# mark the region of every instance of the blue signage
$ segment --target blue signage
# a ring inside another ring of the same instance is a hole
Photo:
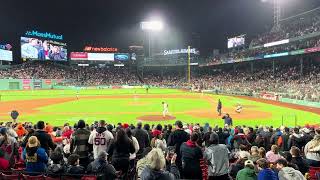
[[[265,55],[264,58],[271,58],[276,57],[287,56],[290,54],[287,52],[282,52],[284,53],[279,53],[275,54]]]
[[[25,35],[28,36],[34,36],[44,38],[59,40],[63,40],[63,35],[59,35],[51,33],[45,32],[40,32],[33,30],[31,31],[26,31]]]
[[[120,54],[115,54],[114,56],[114,60],[122,61],[126,61],[129,60],[129,56],[131,56],[127,53],[118,53]]]

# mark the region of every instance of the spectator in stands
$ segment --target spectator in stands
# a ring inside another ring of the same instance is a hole
[[[301,172],[291,167],[288,167],[288,162],[284,159],[278,159],[276,162],[276,167],[279,171],[278,175],[279,179],[280,180],[305,180],[305,178]]]
[[[293,133],[294,134],[290,135],[288,145],[289,143],[289,148],[292,148],[290,147],[295,146],[299,148],[299,149],[303,149],[302,148],[304,141],[302,134],[299,133],[299,128],[295,128],[293,129]]]
[[[135,148],[132,142],[129,138],[125,132],[122,128],[121,128],[117,131],[115,140],[110,146],[108,152],[109,155],[112,156],[112,164],[115,168],[117,171],[121,171],[122,174],[125,175],[127,174],[129,166],[129,162],[130,152],[131,154],[135,152]]]
[[[4,158],[4,153],[2,149],[0,149],[0,171],[5,171],[9,170],[10,165],[9,167],[9,161],[8,160]]]
[[[182,143],[188,141],[190,136],[187,132],[184,131],[182,122],[180,121],[176,121],[175,125],[176,127],[175,131],[173,131],[170,135],[168,139],[168,146],[175,146],[175,153],[177,154],[176,163],[180,171],[182,170],[181,158],[180,149]]]
[[[289,142],[290,132],[289,133],[290,129],[286,127],[285,127],[283,131],[281,136],[282,138],[282,143],[280,147],[279,145],[280,149],[281,152],[288,151],[290,150],[289,146]]]
[[[56,148],[56,145],[54,144],[52,139],[50,135],[44,130],[45,128],[45,123],[42,121],[38,121],[37,126],[37,130],[35,131],[34,136],[36,136],[40,143],[41,147],[45,149],[46,152],[49,156],[49,147],[52,151],[53,150]]]
[[[161,131],[159,130],[155,130],[152,132],[153,138],[151,140],[151,144],[150,144],[152,148],[159,148],[163,151],[165,151],[167,147],[167,145],[165,139],[163,139],[163,137],[161,136],[163,136]]]
[[[62,136],[68,138],[66,139],[70,139],[72,134],[73,134],[73,130],[68,126],[64,126],[62,134]]]
[[[167,156],[167,160],[171,163],[167,167],[168,171],[165,170],[166,160],[163,153],[161,149],[157,148],[154,148],[147,156],[147,160],[151,163],[142,171],[141,176],[141,180],[168,180],[173,180],[178,179],[180,178],[180,174],[175,162],[177,155],[175,154],[171,157]]]
[[[219,144],[219,138],[218,136],[214,131],[210,136],[208,147],[205,150],[203,154],[204,154],[204,159],[207,161],[208,165],[208,175],[210,180],[212,179],[229,180],[229,155],[229,151],[226,145],[223,144]]]
[[[26,147],[23,152],[23,159],[25,160],[26,164],[26,171],[30,173],[41,173],[46,171],[48,161],[48,157],[46,151],[45,153],[45,149],[40,146],[40,143],[36,136],[31,136],[28,140],[27,146]]]
[[[250,151],[250,155],[248,159],[254,162],[255,164],[257,160],[261,158],[258,151],[258,147],[256,146],[252,146]]]
[[[190,140],[189,140],[181,145],[180,151],[182,159],[182,167],[181,176],[186,179],[202,179],[202,173],[200,165],[200,160],[203,156],[201,148],[197,145],[197,140],[198,142],[199,137],[198,133],[193,132],[191,135]]]
[[[309,168],[309,166],[305,160],[305,159],[302,158],[299,148],[298,148],[294,146],[292,147],[291,148],[290,152],[292,156],[292,160],[290,162],[297,165],[298,168],[301,173],[304,174],[308,172]]]
[[[104,120],[100,120],[97,128],[91,132],[88,142],[88,143],[93,145],[93,151],[94,159],[97,159],[100,151],[106,151],[112,142],[114,138],[111,132],[110,132],[106,129],[105,124],[106,124]]]
[[[239,151],[238,154],[238,158],[235,163],[231,164],[230,167],[230,175],[232,178],[236,178],[237,173],[242,169],[243,169],[245,165],[245,161],[249,159],[250,153],[246,151]]]
[[[266,157],[269,162],[273,163],[277,161],[279,159],[283,157],[279,154],[279,149],[277,145],[272,145],[271,148],[271,150],[266,153]]]
[[[255,167],[253,161],[249,160],[245,161],[245,167],[237,173],[236,180],[257,180],[257,176],[255,171],[254,169]]]
[[[257,160],[257,166],[259,171],[258,176],[258,180],[278,180],[277,174],[269,167],[269,162],[264,158],[260,158],[262,159]]]
[[[144,168],[150,165],[150,162],[148,160],[146,156],[147,156],[147,155],[152,149],[151,147],[147,147],[141,155],[141,158],[137,163],[136,167],[137,171],[137,175],[139,179],[140,177],[142,172]]]
[[[4,154],[4,158],[9,161],[10,168],[11,166],[12,168],[15,163],[15,158],[19,157],[18,156],[18,145],[16,139],[12,137],[7,134],[7,128],[4,127],[0,129],[0,148]]]
[[[61,174],[65,173],[66,169],[64,161],[64,157],[63,156],[62,151],[59,147],[57,148],[56,148],[54,152],[50,154],[50,159],[52,162],[52,164],[48,166],[47,171],[47,172],[50,177],[58,177],[60,173]]]
[[[249,131],[247,135],[245,136],[247,136],[247,140],[248,140],[250,144],[254,144],[253,143],[256,138],[256,134],[253,128],[251,127],[248,128]]]
[[[260,158],[266,158],[266,152],[265,148],[261,147],[258,149],[258,151]]]
[[[306,158],[307,163],[311,166],[316,167],[320,167],[320,128],[318,128],[317,130],[316,128],[314,139],[309,142],[308,142],[304,148],[304,151]]]
[[[94,161],[89,164],[87,169],[87,173],[92,174],[96,174],[98,177],[98,179],[105,180],[113,180],[117,177],[115,168],[110,164],[108,163],[107,158],[107,153],[104,151],[99,151],[98,156]]]
[[[234,148],[236,150],[242,149],[249,150],[251,145],[247,139],[246,135],[244,133],[243,129],[241,128],[237,131],[239,131],[231,140],[231,144],[232,148]]]
[[[86,128],[86,125],[84,120],[79,120],[77,126],[78,129],[72,134],[71,139],[70,146],[70,150],[71,154],[73,152],[78,155],[79,155],[80,163],[81,166],[86,167],[89,163],[89,152],[92,152],[92,146],[88,143],[90,135],[90,130],[89,132]]]
[[[204,134],[203,139],[203,140],[205,144],[205,146],[209,146],[209,142],[210,136],[212,133],[212,127],[208,127],[208,131]]]
[[[133,135],[137,140],[139,144],[139,150],[137,154],[141,154],[144,150],[146,147],[150,146],[150,141],[151,137],[149,137],[148,133],[143,129],[142,128],[142,124],[143,123],[139,122],[138,121],[136,129],[134,129],[132,133]]]
[[[125,131],[128,137],[131,141],[133,145],[135,150],[134,153],[130,153],[130,158],[129,156],[131,166],[132,166],[133,168],[134,164],[136,158],[136,154],[139,150],[139,144],[137,140],[133,135],[132,137],[132,132],[130,128],[127,128]]]
[[[85,169],[84,167],[80,165],[80,156],[77,154],[71,154],[68,158],[68,165],[66,170],[66,174],[67,173],[75,177],[79,177],[78,178],[80,177],[76,175],[80,175],[85,173]]]
[[[168,139],[170,135],[172,132],[172,126],[170,123],[167,127],[167,129],[164,133],[164,138],[167,143],[168,141]]]

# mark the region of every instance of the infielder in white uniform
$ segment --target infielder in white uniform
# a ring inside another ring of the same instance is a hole
[[[162,111],[163,117],[164,119],[168,113],[169,114],[168,104],[164,102],[162,102],[163,108],[163,113]]]

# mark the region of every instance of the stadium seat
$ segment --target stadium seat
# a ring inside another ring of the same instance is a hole
[[[45,176],[43,175],[38,175],[34,176],[23,174],[22,175],[23,180],[45,180]]]
[[[19,180],[20,179],[20,175],[18,174],[13,174],[9,175],[2,173],[0,175],[0,179],[3,180]]]
[[[85,175],[80,179],[83,180],[97,180],[97,176],[93,175]]]
[[[310,166],[309,171],[310,180],[320,180],[320,167],[311,167]]]

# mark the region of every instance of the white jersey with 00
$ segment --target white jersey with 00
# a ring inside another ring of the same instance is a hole
[[[89,144],[93,144],[93,149],[94,159],[97,159],[98,157],[99,152],[103,151],[107,151],[108,147],[113,139],[114,139],[113,134],[109,131],[107,130],[101,133],[98,133],[95,129],[90,135],[88,142]]]

